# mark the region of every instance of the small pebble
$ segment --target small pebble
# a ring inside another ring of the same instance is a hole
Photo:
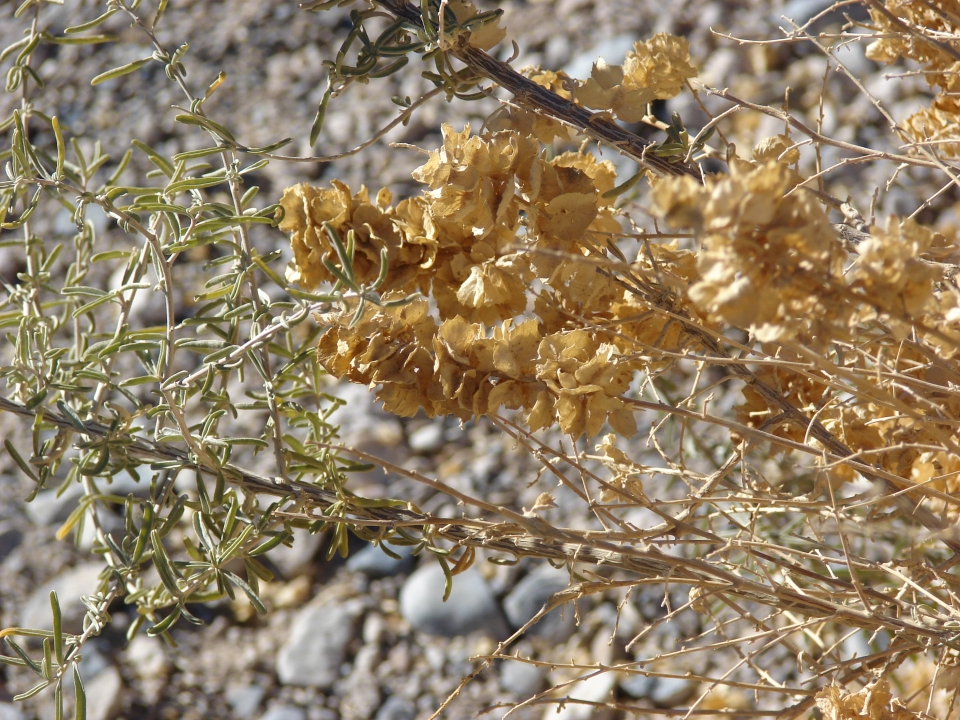
[[[520,628],[536,615],[553,594],[567,588],[570,581],[568,571],[554,568],[548,564],[540,566],[521,580],[507,596],[503,603],[507,618],[515,629]],[[576,623],[572,605],[566,604],[552,610],[535,625],[526,632],[554,643],[564,642],[575,631]]]
[[[285,685],[300,685],[329,690],[340,676],[340,669],[345,659],[347,648],[354,636],[357,622],[362,612],[362,603],[358,600],[349,600],[342,603],[328,602],[320,604],[311,604],[302,609],[293,621],[287,641],[280,649],[276,658],[276,672],[281,683]]]
[[[382,578],[410,572],[415,564],[411,546],[389,546],[390,551],[400,556],[399,560],[389,555],[379,546],[371,544],[355,553],[348,558],[346,565],[349,570],[361,573],[372,578]]]
[[[647,697],[658,707],[666,708],[680,705],[689,699],[698,686],[699,682],[685,678],[668,678],[658,677]]]
[[[387,698],[376,714],[375,720],[414,720],[416,713],[416,708],[414,704],[399,695],[393,695]]]
[[[265,693],[265,687],[255,684],[253,685],[240,685],[228,687],[225,693],[226,702],[231,708],[235,717],[244,720],[251,718],[260,705]]]
[[[453,583],[449,598],[443,602],[446,580],[439,563],[431,562],[420,568],[408,578],[400,592],[400,610],[405,619],[416,629],[428,634],[453,638],[481,630],[500,640],[510,635],[507,624],[493,595],[482,575],[476,569],[471,568],[453,577]]]
[[[17,705],[10,703],[0,702],[0,720],[26,720],[26,716]]]
[[[85,683],[86,705],[86,720],[112,720],[118,716],[121,708],[121,697],[122,681],[119,671],[114,666],[110,666]]]
[[[500,686],[505,690],[525,699],[540,691],[544,685],[544,675],[540,668],[528,663],[516,661],[505,661],[500,666]]]
[[[307,720],[306,713],[303,709],[297,707],[285,705],[279,705],[271,708],[259,718],[262,720]]]
[[[414,452],[422,454],[430,454],[435,453],[442,449],[445,443],[443,423],[437,422],[431,422],[422,426],[410,434],[408,442],[410,449]]]

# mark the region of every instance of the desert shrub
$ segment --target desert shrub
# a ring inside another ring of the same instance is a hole
[[[327,64],[328,82],[308,142],[317,143],[328,107],[359,86],[416,69],[436,87],[419,100],[396,96],[401,123],[435,94],[496,109],[480,123],[443,126],[441,143],[411,175],[420,191],[301,183],[263,205],[249,179],[269,161],[299,160],[278,153],[287,141],[249,147],[204,106],[223,78],[203,91],[187,83],[185,46],[167,48],[154,33],[165,10],[112,0],[98,20],[57,33],[41,29],[44,3],[29,0],[17,10],[25,39],[4,51],[8,91],[19,105],[9,113],[1,245],[19,251],[23,268],[7,282],[0,319],[10,339],[2,370],[9,391],[0,408],[23,418],[25,451],[8,438],[6,451],[36,486],[83,484],[84,496],[59,535],[91,533],[106,566],[80,635],[63,632],[54,596],[52,630],[9,628],[1,633],[13,653],[1,659],[38,675],[25,698],[71,679],[82,697],[77,657],[119,600],[138,607],[130,632],[166,636],[174,622],[200,622],[187,606],[242,592],[263,613],[258,584],[272,578],[257,557],[291,540],[294,527],[330,534],[329,551],[347,553],[349,532],[369,541],[405,543],[436,556],[450,584],[480,556],[499,562],[538,556],[568,568],[571,582],[530,623],[481,659],[464,684],[499,657],[551,666],[554,685],[519,704],[585,705],[630,713],[669,712],[587,692],[596,677],[691,677],[701,683],[680,714],[904,717],[953,715],[957,689],[958,338],[957,240],[954,222],[958,5],[921,2],[868,2],[869,20],[848,20],[842,32],[813,32],[809,23],[757,44],[806,43],[824,59],[824,85],[796,111],[701,83],[686,40],[662,33],[639,41],[619,65],[600,58],[586,80],[543,68],[513,69],[498,11],[481,12],[467,1],[352,5],[342,50]],[[76,137],[45,107],[35,56],[42,46],[108,42],[113,22],[131,23],[153,46],[152,54],[95,77],[97,84],[157,62],[185,99],[175,118],[205,142],[167,157],[140,142],[118,162]],[[327,377],[369,386],[389,413],[491,423],[540,465],[534,502],[512,509],[338,443]],[[696,616],[696,630],[671,652],[598,664],[575,658],[510,656],[515,641],[554,606],[604,594],[623,598],[659,586],[668,611],[641,626],[627,648],[684,614]],[[938,95],[900,124],[837,57],[848,43],[861,43],[876,62],[913,61]],[[356,497],[348,474],[376,464],[448,494],[462,506],[458,515],[440,517],[399,499]],[[890,132],[861,144],[855,131],[838,140],[822,129],[831,72],[860,91]],[[877,215],[879,194],[899,181],[928,194],[906,217]],[[707,116],[695,132],[680,114],[658,120],[653,105],[683,96]],[[154,286],[165,307],[157,325],[137,324],[133,304]],[[111,477],[130,472],[150,487],[145,497],[111,495]],[[95,208],[116,223],[129,245],[105,245],[90,217]],[[56,241],[49,220],[60,207],[69,212],[78,230],[70,243]],[[561,493],[582,506],[580,522],[563,528],[552,520]],[[258,240],[291,237],[290,264]],[[101,516],[110,505],[123,507],[123,528],[107,529]],[[757,119],[765,116],[783,129],[754,143]],[[260,437],[235,435],[247,413],[259,419]],[[190,293],[190,316],[175,314],[176,293]],[[184,475],[195,476],[196,490],[173,489]],[[305,4],[314,13],[339,5],[330,0]],[[638,123],[659,133],[650,141],[634,132]]]

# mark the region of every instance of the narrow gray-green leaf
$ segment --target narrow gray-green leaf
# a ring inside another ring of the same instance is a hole
[[[136,71],[152,60],[152,57],[146,57],[115,68],[95,76],[91,81],[91,85],[95,86],[103,82],[121,77]]]

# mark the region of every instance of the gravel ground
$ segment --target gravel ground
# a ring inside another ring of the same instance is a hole
[[[452,603],[442,604],[442,578],[425,558],[396,560],[356,542],[349,560],[326,560],[326,538],[304,536],[291,549],[269,556],[279,578],[264,591],[273,612],[261,619],[244,600],[197,609],[204,627],[180,626],[174,633],[176,650],[142,635],[129,644],[123,634],[133,618],[118,604],[108,630],[83,653],[91,720],[125,718],[268,718],[272,720],[417,720],[429,717],[472,666],[468,658],[488,652],[565,580],[545,565],[526,561],[510,568],[482,562],[458,578]],[[703,80],[758,102],[782,103],[784,85],[792,86],[791,110],[815,114],[820,102],[822,58],[799,46],[738,46],[713,31],[745,37],[775,37],[782,3],[677,0],[669,5],[645,0],[507,0],[505,24],[522,50],[517,66],[536,63],[584,78],[597,56],[617,63],[633,41],[663,30],[688,37]],[[190,44],[185,61],[191,88],[206,87],[222,69],[228,78],[206,106],[211,117],[225,121],[243,144],[260,146],[286,136],[296,139],[284,152],[309,155],[307,135],[324,88],[323,59],[334,56],[349,10],[309,15],[290,2],[172,0],[159,38],[168,45]],[[88,78],[151,52],[139,33],[113,18],[104,29],[120,34],[123,43],[94,46],[40,46],[47,98],[72,133],[101,138],[105,152],[120,156],[136,136],[167,154],[196,146],[202,138],[172,120],[182,96],[153,64],[123,79],[91,87]],[[535,463],[484,422],[462,430],[449,421],[397,420],[377,409],[363,388],[332,388],[351,402],[340,414],[344,442],[377,452],[497,504],[527,508],[544,488]],[[44,615],[49,588],[56,588],[73,624],[81,618],[80,596],[90,591],[92,566],[88,552],[53,538],[77,496],[45,493],[27,507],[28,483],[6,466],[0,473],[0,610],[4,627]],[[557,662],[595,663],[668,652],[699,634],[701,617],[692,611],[680,613],[628,650],[628,642],[649,622],[665,614],[663,587],[624,597],[613,590],[550,618],[516,647],[522,655]],[[351,185],[390,186],[399,195],[415,191],[409,172],[422,161],[413,150],[390,150],[387,141],[436,147],[441,121],[480,124],[492,104],[450,105],[434,98],[404,127],[397,128],[369,150],[331,164],[273,162],[255,176],[264,198],[276,198],[291,183],[339,178]],[[396,115],[391,94],[419,97],[430,86],[414,71],[383,82],[356,86],[332,103],[316,154],[333,154],[357,146]],[[514,703],[566,677],[563,670],[501,661],[476,678],[447,710],[447,718],[466,718],[499,703]],[[685,702],[699,685],[685,678],[653,680],[605,675],[578,688],[579,696],[667,708]],[[867,145],[880,142],[879,116],[863,95],[850,102],[840,79],[825,99],[824,133]],[[871,86],[899,118],[915,109],[919,81],[885,82],[854,45],[848,65],[870,74]],[[357,493],[409,498],[441,514],[449,500],[377,471],[355,479]],[[0,669],[0,720],[52,716],[50,700],[41,696],[22,707],[9,704],[25,679],[10,669]],[[912,171],[878,197],[877,211],[911,211],[923,200],[923,174]],[[880,170],[856,167],[835,176],[831,191],[840,198],[850,193],[865,210]],[[43,9],[60,29],[100,12],[91,2],[72,2]],[[552,523],[580,527],[584,510],[571,493],[558,492]],[[782,131],[778,123],[754,117],[738,119],[735,134],[746,143]],[[702,125],[705,115],[686,95],[665,109],[679,111],[691,127]],[[10,416],[0,415],[0,433],[18,444],[30,431]],[[801,21],[829,3],[793,0],[787,11]],[[278,231],[260,230],[254,240],[267,250],[287,243]],[[69,218],[40,218],[40,228],[67,235]],[[0,48],[17,39],[15,22],[0,21]],[[729,660],[718,656],[678,670],[709,671]],[[586,720],[583,706],[564,709],[564,720]],[[542,717],[545,708],[530,705],[513,717]],[[14,258],[0,254],[0,272],[8,278]],[[102,231],[123,242],[118,230],[104,221]],[[7,18],[15,6],[3,1],[0,16]],[[130,479],[119,479],[132,492],[143,490]],[[771,671],[789,658],[770,656]],[[705,99],[712,112],[726,105]],[[943,212],[945,200],[927,212]]]

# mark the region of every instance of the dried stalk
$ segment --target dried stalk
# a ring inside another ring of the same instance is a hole
[[[538,557],[566,563],[583,563],[601,568],[625,570],[644,578],[701,586],[714,594],[727,594],[826,621],[831,620],[870,630],[886,630],[915,642],[919,647],[930,641],[949,645],[956,642],[958,629],[928,615],[915,621],[898,617],[903,609],[898,601],[878,593],[870,593],[877,604],[872,612],[842,605],[826,594],[822,597],[783,584],[769,585],[747,579],[706,561],[668,555],[651,546],[634,547],[612,543],[578,531],[557,529],[536,517],[527,517],[500,507],[490,507],[509,518],[507,522],[448,519],[440,519],[407,508],[351,506],[349,515],[327,516],[322,511],[334,505],[342,506],[343,498],[333,492],[305,482],[270,479],[237,466],[207,467],[181,449],[133,436],[120,436],[115,450],[142,461],[175,461],[183,467],[215,473],[221,471],[227,481],[255,494],[294,498],[303,511],[296,516],[309,519],[388,528],[437,525],[434,535],[460,546],[474,547],[521,557]],[[43,421],[57,427],[81,432],[74,421],[50,409],[32,410],[21,404],[0,397],[0,410]],[[373,461],[422,482],[424,478],[355,449],[342,448],[362,460]],[[85,421],[81,433],[104,439],[111,434],[108,426],[98,421]],[[836,586],[835,591],[854,591],[854,585],[823,576],[815,576]],[[453,490],[443,485],[442,491],[457,496]],[[320,516],[309,511],[321,510]],[[793,571],[804,570],[794,565]]]

